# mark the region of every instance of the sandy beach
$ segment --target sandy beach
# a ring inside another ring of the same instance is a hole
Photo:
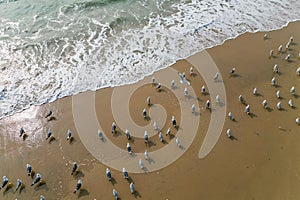
[[[38,199],[42,193],[46,199],[113,199],[112,190],[117,189],[120,199],[170,199],[252,199],[298,199],[300,195],[299,189],[300,183],[300,166],[299,127],[294,120],[300,116],[299,110],[300,104],[300,85],[296,70],[300,65],[299,55],[300,50],[299,41],[300,22],[295,22],[280,30],[268,32],[268,38],[264,39],[264,33],[246,33],[219,46],[206,50],[204,55],[209,55],[219,70],[218,84],[224,84],[226,96],[220,96],[224,105],[217,105],[215,91],[210,91],[205,78],[213,81],[213,77],[202,77],[196,66],[207,67],[207,73],[211,66],[206,66],[201,60],[204,54],[200,52],[144,79],[145,84],[134,83],[133,85],[102,89],[96,92],[90,91],[70,97],[63,98],[51,103],[40,106],[35,106],[0,121],[0,166],[1,176],[7,176],[12,185],[1,190],[0,199]],[[137,87],[130,95],[128,110],[132,119],[138,127],[151,126],[148,146],[144,143],[143,132],[136,133],[133,126],[128,128],[133,135],[133,139],[129,141],[137,158],[148,148],[150,158],[157,151],[171,145],[169,156],[178,155],[178,159],[168,165],[163,153],[152,164],[142,158],[149,171],[139,171],[139,173],[129,173],[130,179],[134,182],[136,191],[132,196],[129,189],[129,182],[123,176],[121,169],[117,170],[109,166],[113,179],[110,183],[105,174],[106,164],[113,165],[121,158],[131,167],[126,148],[127,141],[124,130],[117,125],[117,134],[111,134],[111,124],[115,120],[112,109],[112,99],[117,89],[122,95],[115,99],[117,104],[127,99],[121,97],[130,91],[130,87]],[[209,154],[200,159],[199,152],[207,133],[212,118],[221,108],[226,112],[225,124],[220,120],[221,130],[219,138],[217,131],[216,142]],[[107,141],[120,149],[120,154],[110,154],[104,150],[97,151],[102,142],[90,124],[93,120],[99,123]],[[26,173],[26,163],[30,163],[35,173],[41,173],[43,182],[38,186],[29,186],[33,180]],[[151,82],[153,75],[159,81],[176,79],[175,89],[163,84],[160,93]],[[149,111],[146,101],[147,96],[151,96],[152,107],[150,113],[150,119],[146,120],[142,117],[142,111],[145,107]],[[178,81],[179,77],[170,74],[184,71],[192,86],[186,86]],[[165,142],[161,143],[152,125],[154,118],[158,120]],[[251,107],[251,117],[245,113],[245,105],[238,101],[240,93]],[[93,98],[92,104],[81,104],[73,100],[80,96]],[[20,191],[14,191],[18,177],[22,180],[25,187]],[[79,178],[83,181],[82,189],[74,195],[73,191]],[[78,172],[73,176],[69,175],[74,161],[78,162]],[[71,129],[74,138],[71,143],[66,139],[67,129]],[[183,146],[182,150],[175,145],[175,138],[180,136]],[[284,47],[292,35],[295,40],[287,51]],[[178,130],[171,126],[171,116],[176,116]],[[48,129],[52,130],[53,138],[50,142],[45,140]],[[19,130],[23,126],[28,137],[20,139]],[[95,109],[95,116],[89,116],[85,111],[87,107]],[[195,126],[193,119],[197,121],[195,136],[186,131]],[[50,110],[54,111],[52,119],[47,121],[44,116]],[[209,99],[212,103],[212,111],[205,109],[205,103]],[[78,114],[85,123],[79,127],[75,118]],[[189,87],[190,97],[183,97],[184,87]],[[195,115],[191,113],[192,102],[198,104]],[[234,139],[229,139],[225,133],[230,127]],[[262,102],[266,98],[270,109],[263,109]],[[208,95],[201,94],[202,84],[208,89]],[[280,73],[275,74],[272,67],[277,63]],[[237,121],[231,121],[226,115],[231,112]],[[270,80],[276,76],[277,86],[272,86]],[[275,106],[280,100],[283,108],[279,111]],[[277,53],[278,46],[283,44],[283,53]],[[289,99],[293,99],[294,109],[288,106]],[[288,54],[292,55],[290,63],[284,59]],[[230,71],[235,66],[236,71],[234,76],[230,76]],[[292,95],[289,90],[294,85],[296,95]],[[258,95],[252,95],[254,87],[258,87]],[[189,75],[190,66],[194,68],[194,76]],[[164,135],[170,126],[171,137]],[[278,99],[275,93],[280,90],[282,98]],[[269,52],[274,49],[274,56],[270,59]],[[86,130],[86,133],[77,134],[79,129]],[[191,139],[190,143],[184,139],[187,134]],[[165,162],[166,166],[161,168],[156,166]],[[189,122],[186,126],[180,127],[185,121]],[[155,117],[151,118],[151,111]],[[189,114],[185,115],[187,109]]]

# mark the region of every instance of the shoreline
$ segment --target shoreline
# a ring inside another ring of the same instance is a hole
[[[56,98],[52,97],[50,101],[39,103],[33,104],[35,103],[31,103],[24,108],[18,111],[12,111],[12,113],[8,114],[3,114],[3,116],[0,116],[0,120],[10,116],[12,116],[17,113],[19,113],[25,110],[30,108],[32,106],[41,106],[45,104],[51,103],[60,99],[70,97],[74,95],[76,95],[87,92],[96,92],[102,89],[111,88],[129,85],[134,84],[146,78],[151,76],[155,73],[161,70],[171,67],[179,61],[189,59],[187,58],[192,57],[198,53],[204,51],[220,46],[221,46],[226,42],[232,40],[233,40],[246,34],[267,33],[284,29],[291,24],[295,23],[299,23],[300,19],[300,18],[298,19],[287,22],[283,25],[278,28],[271,29],[266,31],[264,30],[250,31],[246,31],[236,36],[232,37],[230,37],[227,39],[218,44],[211,46],[205,48],[189,55],[183,58],[179,58],[171,63],[161,68],[157,69],[149,74],[147,74],[143,77],[137,80],[132,82],[128,82],[120,85],[111,85],[98,88],[94,89],[89,89],[82,91],[77,92],[60,97]]]
[[[211,119],[212,113],[204,108],[205,101],[210,99],[215,109],[215,96],[201,94],[200,90],[202,85],[208,87],[197,70],[194,76],[189,76],[188,71],[192,65],[186,60],[180,60],[171,67],[180,72],[185,72],[196,94],[199,106],[200,123],[195,137],[191,145],[178,160],[164,168],[152,172],[140,173],[129,173],[136,186],[137,192],[133,197],[129,192],[128,183],[123,177],[121,170],[111,169],[115,182],[108,182],[105,173],[106,166],[92,156],[81,141],[75,126],[72,101],[72,97],[66,97],[52,103],[39,106],[34,106],[27,110],[1,120],[0,130],[3,134],[0,138],[0,158],[5,161],[0,170],[14,183],[17,178],[21,178],[26,186],[26,190],[19,194],[9,190],[3,194],[3,199],[22,198],[37,198],[41,193],[48,199],[112,199],[112,189],[116,188],[122,199],[181,199],[185,198],[194,199],[204,198],[209,199],[296,199],[300,196],[299,189],[299,147],[298,142],[300,137],[297,133],[299,128],[295,123],[294,119],[300,106],[299,98],[290,96],[289,89],[292,83],[296,86],[296,94],[299,94],[299,77],[295,75],[295,70],[299,65],[299,58],[294,56],[289,64],[283,59],[287,53],[277,54],[275,58],[268,59],[269,52],[272,48],[276,51],[279,44],[285,44],[293,32],[295,43],[288,52],[296,55],[300,52],[299,42],[300,21],[278,31],[268,32],[270,38],[263,41],[263,32],[245,34],[216,47],[206,50],[218,67],[226,90],[227,112],[231,111],[236,119],[235,123],[230,121],[227,116],[219,140],[210,153],[204,159],[199,159],[199,151],[208,130]],[[171,89],[163,87],[164,91],[158,93],[150,82],[151,76],[147,76],[149,84],[139,88],[131,96],[129,103],[130,114],[135,122],[141,126],[149,124],[141,117],[141,110],[145,107],[147,95],[151,95],[154,105],[161,103],[168,114],[166,120],[169,124],[172,115],[181,116],[180,107]],[[95,112],[98,120],[105,133],[110,133],[113,117],[111,105],[111,98],[116,88],[107,88],[92,92],[86,92],[82,95],[95,94]],[[35,171],[41,173],[46,184],[38,188],[32,188],[28,186],[32,180],[26,176],[24,167],[30,161]],[[118,128],[119,135],[106,134],[108,139],[115,145],[126,151],[126,141],[124,132]],[[132,145],[134,152],[143,152],[145,148],[142,132],[141,138],[135,137]],[[148,147],[151,159],[151,152],[169,145],[160,143],[156,135],[149,138],[153,145]],[[244,113],[244,105],[237,101],[240,93],[251,106],[252,117]],[[82,192],[75,196],[72,192],[79,177],[83,180]],[[283,110],[279,111],[276,107],[277,100],[275,94],[277,90],[281,90]],[[18,137],[18,130],[21,123],[24,127],[29,136],[24,141]],[[79,165],[79,173],[73,177],[69,174],[75,160]],[[49,127],[56,139],[49,143],[44,138]],[[164,69],[154,73],[158,81],[167,76]],[[55,119],[49,121],[45,120],[44,115],[52,108]],[[72,130],[74,141],[70,144],[66,139],[66,133],[68,129]],[[279,83],[277,89],[271,86],[270,81],[274,75]],[[268,100],[270,111],[263,109],[261,103],[264,98]],[[288,108],[287,102],[290,97],[294,100],[295,109]],[[273,74],[272,70],[275,63],[279,65],[280,74]],[[229,72],[234,65],[237,69],[235,77],[230,77]],[[227,139],[226,131],[230,127],[234,140]],[[257,87],[260,94],[256,96],[252,95],[253,87]],[[126,93],[128,85],[118,87]],[[162,126],[163,134],[170,124]],[[166,138],[167,142],[174,142],[174,138]],[[191,102],[182,97],[178,101]],[[84,105],[78,105],[77,109],[85,109]],[[85,134],[98,134],[87,130]],[[178,76],[175,84],[182,87],[178,81]],[[88,121],[92,120],[87,116],[83,117]],[[177,137],[176,129],[171,130]],[[184,109],[190,109],[190,104],[188,104]],[[200,65],[205,62],[196,61]],[[119,96],[120,101],[124,100]]]

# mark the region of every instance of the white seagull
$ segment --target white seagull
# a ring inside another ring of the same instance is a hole
[[[180,78],[180,83],[184,83],[188,85],[190,85],[190,82],[186,79],[185,74],[185,73],[182,74],[178,72],[178,74]]]
[[[130,184],[130,189],[132,195],[134,192],[134,185],[132,181]]]
[[[281,110],[281,104],[280,100],[277,104],[277,109],[280,110]]]
[[[187,96],[188,96],[188,89],[186,87],[184,90],[184,95]]]
[[[253,90],[253,95],[257,95],[257,89],[256,86]]]
[[[295,95],[295,87],[293,85],[290,90],[291,94],[294,95]]]
[[[271,84],[274,86],[276,83],[276,78],[274,76],[271,81]]]
[[[159,132],[159,139],[162,143],[163,141],[163,139],[162,132]]]
[[[191,108],[193,114],[194,112],[195,114],[195,105],[193,104]]]
[[[145,160],[148,160],[148,150],[146,149],[144,153]]]
[[[276,73],[280,72],[279,71],[278,69],[278,65],[276,63],[273,68],[273,72]]]
[[[139,159],[139,165],[142,170],[144,167],[142,160],[143,159]]]
[[[227,133],[228,138],[231,138],[231,129],[228,129],[226,133]]]
[[[277,98],[280,99],[281,98],[279,89],[276,93]]]
[[[293,103],[291,99],[288,101],[289,106],[293,108]]]
[[[262,104],[264,108],[267,108],[268,107],[267,102],[266,100],[263,100]]]

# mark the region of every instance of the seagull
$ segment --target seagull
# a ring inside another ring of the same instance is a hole
[[[71,137],[71,133],[72,134],[70,130],[68,130],[67,133],[67,139],[68,141]]]
[[[125,132],[127,139],[130,140],[131,136],[130,137],[130,133],[126,128]]]
[[[144,153],[145,160],[148,160],[148,150],[146,149]]]
[[[239,101],[243,103],[244,101],[245,103],[245,101],[242,95],[239,95]]]
[[[134,185],[132,181],[130,184],[130,189],[132,195],[134,192]]]
[[[210,101],[208,99],[205,104],[207,110],[208,109],[210,108]]]
[[[148,141],[149,138],[148,137],[148,132],[146,130],[144,133],[144,141],[147,145]]]
[[[45,200],[45,197],[42,195],[40,195],[40,200]]]
[[[296,71],[297,75],[300,76],[300,67],[298,67]]]
[[[143,110],[143,117],[146,118],[147,116],[147,112],[145,107]]]
[[[194,112],[195,114],[195,105],[193,104],[191,108],[193,114]]]
[[[78,181],[75,188],[73,193],[75,193],[81,188],[82,184],[82,180],[81,179],[79,180]]]
[[[264,38],[263,36],[264,40],[268,38],[268,34],[264,34]]]
[[[45,118],[47,118],[51,116],[52,115],[52,111],[51,110],[46,114]]]
[[[0,188],[0,190],[5,187],[8,183],[8,178],[5,176],[3,176],[2,184]]]
[[[227,133],[228,138],[231,138],[231,129],[228,129],[226,133]]]
[[[235,73],[236,69],[237,68],[233,67],[230,72],[231,76],[232,75]]]
[[[253,90],[253,95],[257,95],[257,89],[256,86]]]
[[[286,45],[286,49],[289,49],[291,43],[289,41]]]
[[[298,118],[300,117],[296,118],[296,122],[299,126],[300,124],[300,118]]]
[[[176,120],[174,116],[173,115],[171,121],[174,128],[176,128],[177,125]]]
[[[249,116],[250,112],[250,105],[247,105],[245,108],[245,111]]]
[[[278,48],[278,51],[279,53],[282,52],[282,46],[281,44]]]
[[[220,104],[221,103],[220,98],[220,96],[218,94],[216,97],[216,103]]]
[[[279,89],[276,93],[277,98],[280,99],[281,98]]]
[[[175,81],[173,79],[171,82],[171,87],[174,88],[175,86]]]
[[[272,49],[269,54],[270,57],[273,57],[274,51]]]
[[[36,175],[36,177],[33,181],[31,185],[32,186],[38,183],[38,181],[39,183],[42,177],[38,172]]]
[[[273,72],[276,73],[280,72],[279,71],[278,69],[278,65],[276,63],[273,68]]]
[[[115,133],[116,131],[116,123],[114,121],[112,124],[112,133]]]
[[[184,90],[184,95],[187,96],[188,96],[188,89],[186,87]]]
[[[101,130],[98,130],[98,135],[101,140],[103,140],[103,134]]]
[[[281,110],[281,104],[280,100],[277,104],[277,109],[280,110]]]
[[[114,189],[113,190],[113,196],[114,196],[116,200],[120,199],[119,198],[117,191]]]
[[[17,184],[15,190],[16,191],[21,187],[22,183],[21,179],[17,179]]]
[[[274,86],[276,83],[276,78],[274,76],[271,81],[272,86]]]
[[[201,93],[204,94],[205,94],[205,86],[203,85],[201,89]]]
[[[32,168],[30,164],[26,164],[27,175],[30,176],[31,176],[32,170]]]
[[[265,108],[269,107],[267,105],[267,101],[265,100],[263,100],[262,104],[264,108]]]
[[[132,154],[132,149],[129,143],[127,143],[127,149],[129,154]]]
[[[219,75],[218,72],[214,75],[213,79],[216,81],[217,80]]]
[[[177,136],[175,140],[177,146],[180,147],[181,145],[179,140]]]
[[[186,79],[184,71],[182,74],[178,72],[178,74],[180,78],[180,83],[184,84],[182,83],[184,83],[188,85],[190,85],[190,82]]]
[[[294,39],[293,39],[292,35],[289,40],[289,41],[292,45]]]
[[[156,122],[156,120],[153,124],[155,130],[158,131],[159,131],[159,128]]]
[[[291,57],[291,54],[288,54],[285,58],[286,61],[289,61]]]
[[[150,100],[150,96],[148,96],[147,99],[147,105],[150,106],[151,104]]]
[[[139,159],[139,165],[142,170],[144,167],[142,160],[143,159]]]
[[[76,170],[77,170],[78,166],[76,162],[74,162],[73,165],[71,172],[71,175],[73,175]]]
[[[106,169],[106,175],[108,179],[108,181],[111,181],[111,173],[109,169],[107,167]]]
[[[163,139],[162,132],[159,132],[159,139],[162,143],[163,141]]]
[[[51,130],[49,128],[47,135],[46,140],[50,138],[52,134]]]
[[[289,106],[293,108],[293,103],[291,99],[288,101]]]
[[[166,135],[170,135],[171,131],[171,130],[170,126],[167,130]]]
[[[152,84],[154,85],[156,81],[155,82],[155,77],[153,75],[152,80]]]
[[[233,121],[235,120],[231,112],[229,112],[228,115],[229,119]]]
[[[25,132],[22,126],[20,129],[20,133],[19,137],[21,137]]]
[[[191,67],[189,71],[190,75],[194,74],[193,73],[193,67]]]
[[[161,84],[159,82],[157,86],[156,85],[156,90],[159,91],[160,91],[161,87]]]
[[[129,178],[127,170],[124,168],[122,169],[124,177],[124,178],[128,180]]]
[[[295,89],[293,85],[290,90],[291,94],[294,95],[295,95]]]

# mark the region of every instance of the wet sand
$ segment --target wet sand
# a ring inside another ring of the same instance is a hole
[[[113,187],[117,190],[121,199],[251,199],[298,199],[300,195],[299,189],[300,181],[298,175],[300,168],[299,127],[294,120],[299,117],[300,97],[300,89],[299,78],[296,74],[296,70],[300,65],[298,55],[300,51],[299,40],[300,23],[296,22],[281,30],[268,33],[269,39],[263,40],[264,33],[245,34],[235,39],[227,41],[223,45],[207,50],[219,69],[226,89],[226,110],[232,112],[237,122],[230,121],[227,117],[220,137],[211,152],[204,159],[199,159],[199,151],[205,137],[213,113],[203,108],[206,100],[210,98],[213,103],[213,108],[218,109],[215,105],[215,96],[202,95],[200,91],[203,84],[208,88],[199,72],[195,70],[195,76],[189,76],[190,61],[197,58],[197,54],[188,59],[179,61],[171,67],[180,72],[185,72],[198,98],[200,119],[197,133],[191,145],[178,160],[164,168],[153,172],[141,173],[130,173],[130,178],[134,181],[137,192],[132,196],[129,189],[129,183],[123,177],[122,172],[111,168],[113,182],[108,182],[105,173],[106,166],[93,157],[85,148],[76,130],[72,109],[72,97],[67,97],[46,105],[34,106],[27,110],[4,119],[0,121],[0,154],[1,162],[0,166],[1,176],[6,175],[13,184],[13,188],[0,191],[0,199],[38,199],[41,193],[48,199],[113,199],[112,193]],[[164,87],[162,92],[155,91],[155,87],[150,83],[145,85],[134,92],[129,101],[129,108],[132,119],[140,126],[144,126],[152,122],[143,119],[142,110],[146,106],[146,98],[149,94],[154,105],[159,102],[167,112],[166,125],[161,129],[164,134],[170,125],[171,115],[178,116],[182,114],[179,103],[171,89]],[[113,88],[108,88],[95,92],[87,92],[86,95],[94,94],[97,119],[102,127],[106,137],[117,146],[126,151],[127,140],[123,131],[117,128],[119,132],[114,136],[110,134],[113,118],[111,106],[111,97],[113,93]],[[164,137],[167,143],[163,144],[158,140],[157,134],[149,138],[151,142],[147,147],[142,138],[135,137],[131,144],[135,153],[143,153],[146,147],[150,153],[162,148],[174,140],[177,134],[176,130],[172,128],[173,137]],[[41,174],[45,183],[38,187],[30,186],[32,179],[26,175],[25,163],[30,163],[34,171]],[[288,53],[277,54],[277,48],[281,43],[284,47],[290,36],[294,36],[295,42],[288,51],[292,56],[291,62],[287,62],[283,59]],[[240,93],[251,106],[252,117],[244,113],[245,106],[237,100]],[[21,192],[13,192],[18,178],[22,179],[25,187]],[[275,95],[277,90],[281,91],[283,109],[279,111],[276,107],[278,100]],[[83,180],[82,190],[76,194],[72,193],[79,177]],[[78,173],[74,176],[70,175],[72,164],[75,160],[79,164]],[[18,136],[21,123],[28,135],[24,140]],[[72,131],[74,139],[71,144],[65,139],[68,128]],[[55,138],[50,142],[45,140],[46,134],[50,127]],[[53,109],[53,119],[49,121],[43,117],[49,109]],[[261,102],[267,98],[270,110],[263,109]],[[237,68],[236,77],[230,77],[229,72],[233,66]],[[226,131],[230,127],[234,140],[227,139]],[[271,86],[272,76],[277,78],[278,88]],[[293,84],[297,90],[294,97],[288,92]],[[274,64],[278,64],[280,75],[272,72]],[[295,109],[290,108],[287,103],[290,98],[294,101]],[[251,95],[254,87],[258,88],[258,96]],[[275,57],[269,58],[270,49],[274,49]],[[159,77],[165,70],[154,73],[154,77]],[[85,105],[78,105],[79,111],[85,109]],[[177,121],[180,127],[181,118],[177,116]],[[125,91],[127,86],[122,86]]]

